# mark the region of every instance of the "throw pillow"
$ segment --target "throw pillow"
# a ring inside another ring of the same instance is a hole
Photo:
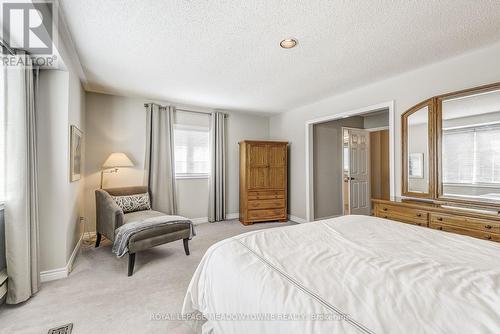
[[[123,196],[112,196],[114,200],[123,211],[125,213],[133,212],[138,211],[149,210],[151,209],[149,195],[147,192],[142,194],[138,194]]]

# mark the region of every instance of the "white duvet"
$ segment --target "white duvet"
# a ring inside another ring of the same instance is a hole
[[[190,283],[184,303],[183,312],[198,332],[221,334],[358,333],[500,333],[500,244],[368,216],[347,216],[317,222],[251,232],[222,241],[212,246],[204,256]]]

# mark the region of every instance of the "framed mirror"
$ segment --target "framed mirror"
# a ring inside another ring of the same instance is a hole
[[[434,193],[434,170],[433,166],[434,162],[433,130],[434,124],[434,100],[430,99],[417,105],[406,112],[402,116],[402,129],[403,181],[402,195],[410,197],[432,198]]]
[[[489,206],[500,206],[500,84],[494,84],[437,97],[437,117],[436,121],[437,141],[437,199],[468,204],[479,204]]]

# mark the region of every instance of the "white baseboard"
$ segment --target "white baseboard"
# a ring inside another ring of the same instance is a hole
[[[80,249],[81,244],[83,240],[83,234],[82,234],[73,251],[65,267],[59,268],[54,269],[40,272],[40,279],[42,283],[51,281],[68,277],[71,272],[73,268],[73,264]]]
[[[209,222],[208,221],[208,217],[202,217],[198,218],[191,218],[190,220],[192,221],[194,225],[196,225]],[[238,219],[239,217],[239,213],[229,213],[231,214],[226,214],[226,220]]]
[[[196,225],[204,223],[207,223],[208,221],[208,217],[201,217],[199,218],[194,218],[190,219],[193,224]]]
[[[239,212],[235,212],[237,213],[232,213],[226,214],[226,220],[237,219],[239,219]]]
[[[288,215],[288,219],[293,222],[300,223],[300,224],[308,222],[305,219],[297,217],[292,215]]]

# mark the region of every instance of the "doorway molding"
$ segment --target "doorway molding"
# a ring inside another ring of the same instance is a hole
[[[392,198],[395,194],[395,137],[394,133],[395,127],[395,119],[394,100],[390,101],[364,107],[339,113],[337,113],[306,121],[305,126],[305,155],[306,187],[306,221],[310,222],[314,220],[314,184],[313,147],[314,149],[313,127],[315,124],[324,123],[326,122],[383,110],[387,109],[389,114],[389,150],[390,182],[390,195]]]

